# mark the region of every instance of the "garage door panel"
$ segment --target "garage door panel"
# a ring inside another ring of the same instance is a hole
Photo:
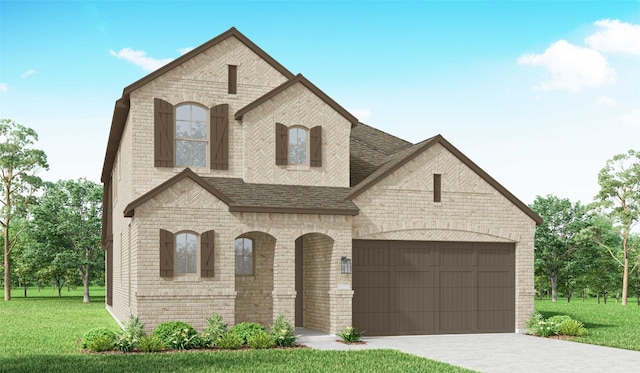
[[[353,281],[354,294],[353,303],[353,314],[354,326],[365,331],[367,335],[391,335],[502,332],[513,332],[515,328],[515,254],[514,244],[504,243],[386,241],[354,240],[353,253],[354,262]]]

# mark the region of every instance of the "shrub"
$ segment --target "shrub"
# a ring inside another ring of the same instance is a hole
[[[276,319],[270,330],[271,334],[274,336],[275,342],[278,346],[289,347],[295,345],[296,340],[296,336],[293,328],[290,323],[283,315],[279,315]]]
[[[250,336],[260,331],[265,331],[265,328],[261,324],[248,322],[242,322],[235,325],[230,331],[230,333],[233,333],[239,336],[243,340],[243,344],[246,344]]]
[[[220,336],[228,331],[227,326],[220,315],[216,314],[207,320],[207,325],[204,332],[200,336],[201,342],[201,346],[206,348],[214,346],[216,341]]]
[[[338,333],[338,336],[342,338],[344,342],[352,343],[361,341],[361,334],[359,331],[352,327],[346,327],[342,332]]]
[[[185,322],[179,321],[168,321],[160,324],[154,329],[153,334],[159,337],[167,347],[171,347],[169,339],[172,336],[177,333],[181,333],[185,332],[189,337],[198,334],[196,330],[189,324]]]
[[[101,336],[103,336],[111,342],[111,348],[113,348],[113,345],[116,339],[116,334],[111,330],[107,328],[102,327],[98,327],[90,330],[85,333],[82,339],[81,348],[89,348],[89,344],[95,339]]]
[[[273,335],[264,331],[259,331],[254,333],[248,337],[247,343],[251,348],[258,349],[268,349],[274,347],[276,344],[275,339]]]
[[[114,345],[113,340],[109,337],[105,335],[97,335],[96,337],[91,339],[87,345],[87,348],[92,351],[97,352],[109,351],[113,349]]]
[[[187,349],[198,348],[201,344],[199,336],[197,333],[193,334],[191,330],[185,327],[184,329],[176,331],[165,339],[165,345],[171,348],[183,350]]]
[[[136,347],[137,347],[140,340],[144,335],[144,325],[140,321],[138,317],[130,315],[129,319],[123,323],[123,332],[117,336],[115,343],[115,348],[124,353],[132,351]]]
[[[237,334],[230,331],[223,334],[216,340],[215,345],[220,348],[225,349],[237,349],[242,347],[244,343],[243,339]]]
[[[583,323],[577,320],[572,319],[568,319],[563,321],[558,327],[558,334],[569,336],[582,336],[586,333],[586,329],[583,324]]]
[[[142,324],[137,316],[130,315],[129,319],[123,323],[123,329],[124,333],[135,337],[139,339],[140,338],[145,335],[144,328],[144,324]]]
[[[148,353],[161,351],[164,347],[163,341],[158,336],[154,335],[146,335],[141,337],[138,344],[140,351]]]
[[[557,325],[559,325],[566,321],[571,320],[572,320],[570,316],[564,315],[557,315],[550,317],[546,320],[549,322],[551,322]]]

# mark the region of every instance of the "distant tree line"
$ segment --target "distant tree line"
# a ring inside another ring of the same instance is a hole
[[[38,139],[35,131],[7,119],[1,119],[0,124],[0,181],[2,188],[0,192],[0,228],[2,232],[0,239],[4,252],[2,259],[2,282],[5,302],[11,299],[11,287],[17,285],[22,288],[26,297],[30,287],[42,288],[48,286],[57,287],[59,297],[64,287],[84,286],[84,302],[90,302],[89,285],[94,284],[104,284],[104,253],[101,246],[102,185],[86,180],[61,180],[55,183],[43,182],[37,175],[39,171],[49,169],[45,152],[32,147]]]
[[[626,306],[629,293],[637,298],[640,306],[640,232],[637,228],[640,217],[640,153],[630,149],[627,153],[615,155],[598,174],[600,190],[591,204],[587,205],[550,195],[543,197],[538,196],[530,207],[543,218],[543,223],[536,228],[535,241],[535,285],[538,296],[549,296],[556,302],[559,293],[565,296],[569,302],[574,296],[594,296],[606,303],[609,296],[613,295]]]

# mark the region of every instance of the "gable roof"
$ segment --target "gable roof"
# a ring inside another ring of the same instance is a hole
[[[107,181],[111,172],[121,138],[129,111],[130,107],[130,93],[171,70],[230,37],[236,38],[288,79],[294,78],[294,74],[287,69],[250,40],[234,27],[228,30],[196,48],[163,66],[124,88],[122,97],[116,101],[108,141],[101,177],[103,183]]]
[[[370,174],[363,180],[352,188],[351,191],[346,198],[351,200],[361,194],[372,186],[392,173],[434,145],[439,143],[463,163],[494,188],[539,225],[542,223],[542,218],[500,184],[450,143],[440,135],[438,135],[398,151],[388,156],[384,162],[377,167],[377,169]]]
[[[350,188],[265,184],[257,184],[245,183],[242,179],[236,178],[208,177],[202,177],[187,168],[130,203],[124,210],[124,217],[133,217],[137,208],[166,190],[180,181],[189,178],[227,205],[230,212],[286,213],[332,215],[357,215],[359,210],[355,203],[345,198],[350,193]]]
[[[243,115],[249,112],[270,99],[276,96],[288,88],[298,83],[302,84],[351,123],[352,128],[358,124],[358,120],[344,108],[308,80],[301,74],[299,74],[262,96],[247,105],[236,112],[235,117],[236,120],[242,120]]]

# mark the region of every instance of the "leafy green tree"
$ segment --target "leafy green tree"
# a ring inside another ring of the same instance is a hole
[[[104,254],[100,244],[101,234],[102,194],[102,186],[85,179],[76,180],[62,180],[55,183],[47,183],[39,205],[34,209],[32,226],[34,239],[45,247],[49,252],[58,253],[54,260],[64,258],[69,266],[76,268],[81,278],[84,289],[84,302],[90,302],[89,286],[91,279],[91,273],[94,268],[103,268]],[[63,276],[60,281],[71,285],[75,277],[63,272],[67,269],[67,264],[57,263],[55,272],[56,276]]]
[[[0,225],[3,235],[4,257],[4,299],[8,302],[11,298],[11,252],[16,245],[18,239],[26,226],[16,227],[14,223],[14,218],[26,216],[29,209],[35,202],[33,195],[40,187],[42,183],[41,179],[35,175],[42,169],[48,169],[47,157],[43,151],[31,147],[38,138],[37,133],[33,130],[7,119],[0,119]]]
[[[633,227],[640,219],[640,152],[630,150],[626,153],[618,154],[606,162],[605,167],[598,173],[598,182],[601,188],[594,202],[598,209],[608,215],[612,221],[622,241],[622,259],[618,258],[614,253],[614,249],[602,241],[597,242],[608,250],[612,256],[622,268],[623,272],[622,287],[622,304],[627,305],[629,274],[636,270],[640,262],[640,252],[629,242]]]
[[[545,197],[537,196],[530,208],[543,218],[543,223],[536,227],[535,238],[535,260],[536,272],[543,273],[550,281],[552,293],[552,301],[557,302],[558,280],[564,281],[565,287],[572,286],[568,280],[572,268],[569,264],[574,258],[574,254],[580,247],[576,239],[579,232],[588,225],[588,216],[586,208],[578,202],[574,204],[568,199],[561,199],[555,196],[549,195]]]

